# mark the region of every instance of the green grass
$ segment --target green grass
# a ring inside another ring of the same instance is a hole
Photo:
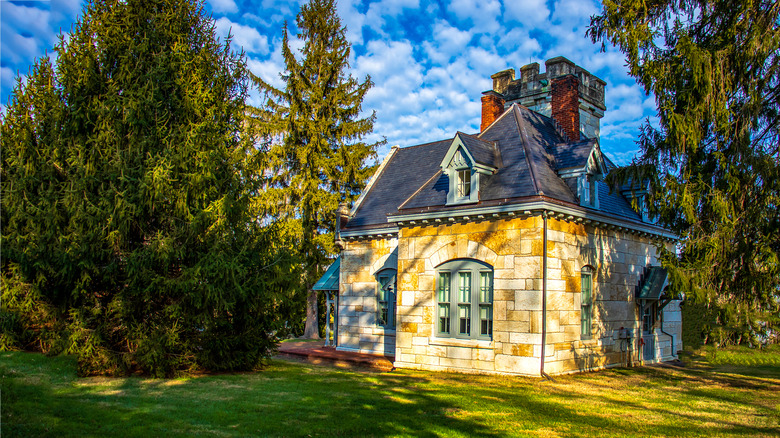
[[[203,376],[174,379],[75,377],[75,362],[69,357],[48,357],[30,353],[0,353],[0,369],[2,397],[0,433],[3,437],[24,436],[417,436],[739,436],[780,436],[780,369],[776,366],[752,366],[743,362],[723,364],[710,362],[706,352],[693,357],[688,368],[653,367],[611,370],[558,377],[554,383],[535,378],[482,376],[406,371],[386,373],[360,372],[274,360],[268,368],[258,373]]]

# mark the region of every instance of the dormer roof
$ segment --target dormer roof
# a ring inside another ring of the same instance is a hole
[[[585,139],[578,142],[557,144],[547,151],[553,156],[558,174],[562,175],[574,173],[585,173],[601,175],[605,175],[608,171],[608,166],[602,153],[597,139]]]
[[[454,138],[445,156],[441,162],[440,167],[444,169],[453,165],[453,160],[458,160],[458,151],[464,154],[467,161],[468,167],[475,166],[481,170],[491,173],[496,171],[500,165],[500,152],[494,142],[483,140],[475,136],[458,132]]]

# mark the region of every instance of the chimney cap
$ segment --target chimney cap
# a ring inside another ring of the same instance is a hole
[[[538,62],[534,62],[529,64],[528,64],[521,67],[521,72],[526,71],[532,69],[536,69],[538,72],[538,70],[540,66]]]
[[[514,68],[508,68],[510,69],[503,70],[496,73],[490,76],[492,80],[493,79],[501,78],[509,75],[510,79],[510,80],[514,80],[515,76],[515,72]]]

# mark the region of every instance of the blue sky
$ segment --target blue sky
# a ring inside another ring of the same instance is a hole
[[[655,115],[655,103],[627,74],[624,56],[612,47],[604,53],[584,35],[591,16],[599,11],[599,3],[591,0],[463,0],[441,1],[413,0],[339,0],[338,11],[353,47],[351,66],[353,76],[362,80],[369,73],[375,84],[364,100],[364,110],[378,112],[373,138],[387,137],[388,143],[379,153],[380,158],[394,145],[407,146],[452,137],[456,131],[475,132],[479,129],[481,92],[492,88],[491,74],[509,68],[519,73],[520,67],[531,62],[539,62],[544,70],[544,60],[563,55],[606,81],[606,114],[601,123],[601,147],[617,164],[627,164],[636,151],[635,139],[643,119]],[[79,0],[23,1],[0,1],[0,104],[7,105],[17,73],[24,76],[35,59],[52,50],[60,32],[68,32],[81,13],[84,2]],[[295,15],[301,1],[264,0],[260,1],[207,0],[206,7],[213,14],[220,36],[232,29],[234,44],[244,48],[251,71],[274,84],[280,86],[279,73],[284,68],[280,51],[282,26],[285,20],[295,34]]]

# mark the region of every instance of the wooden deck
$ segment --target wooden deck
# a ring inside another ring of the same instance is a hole
[[[352,352],[339,351],[332,347],[324,347],[321,342],[303,341],[289,341],[284,342],[279,345],[278,355],[283,358],[293,358],[302,360],[314,364],[318,364],[331,365],[344,368],[357,368],[368,369],[386,372],[394,369],[393,365],[394,357]]]

